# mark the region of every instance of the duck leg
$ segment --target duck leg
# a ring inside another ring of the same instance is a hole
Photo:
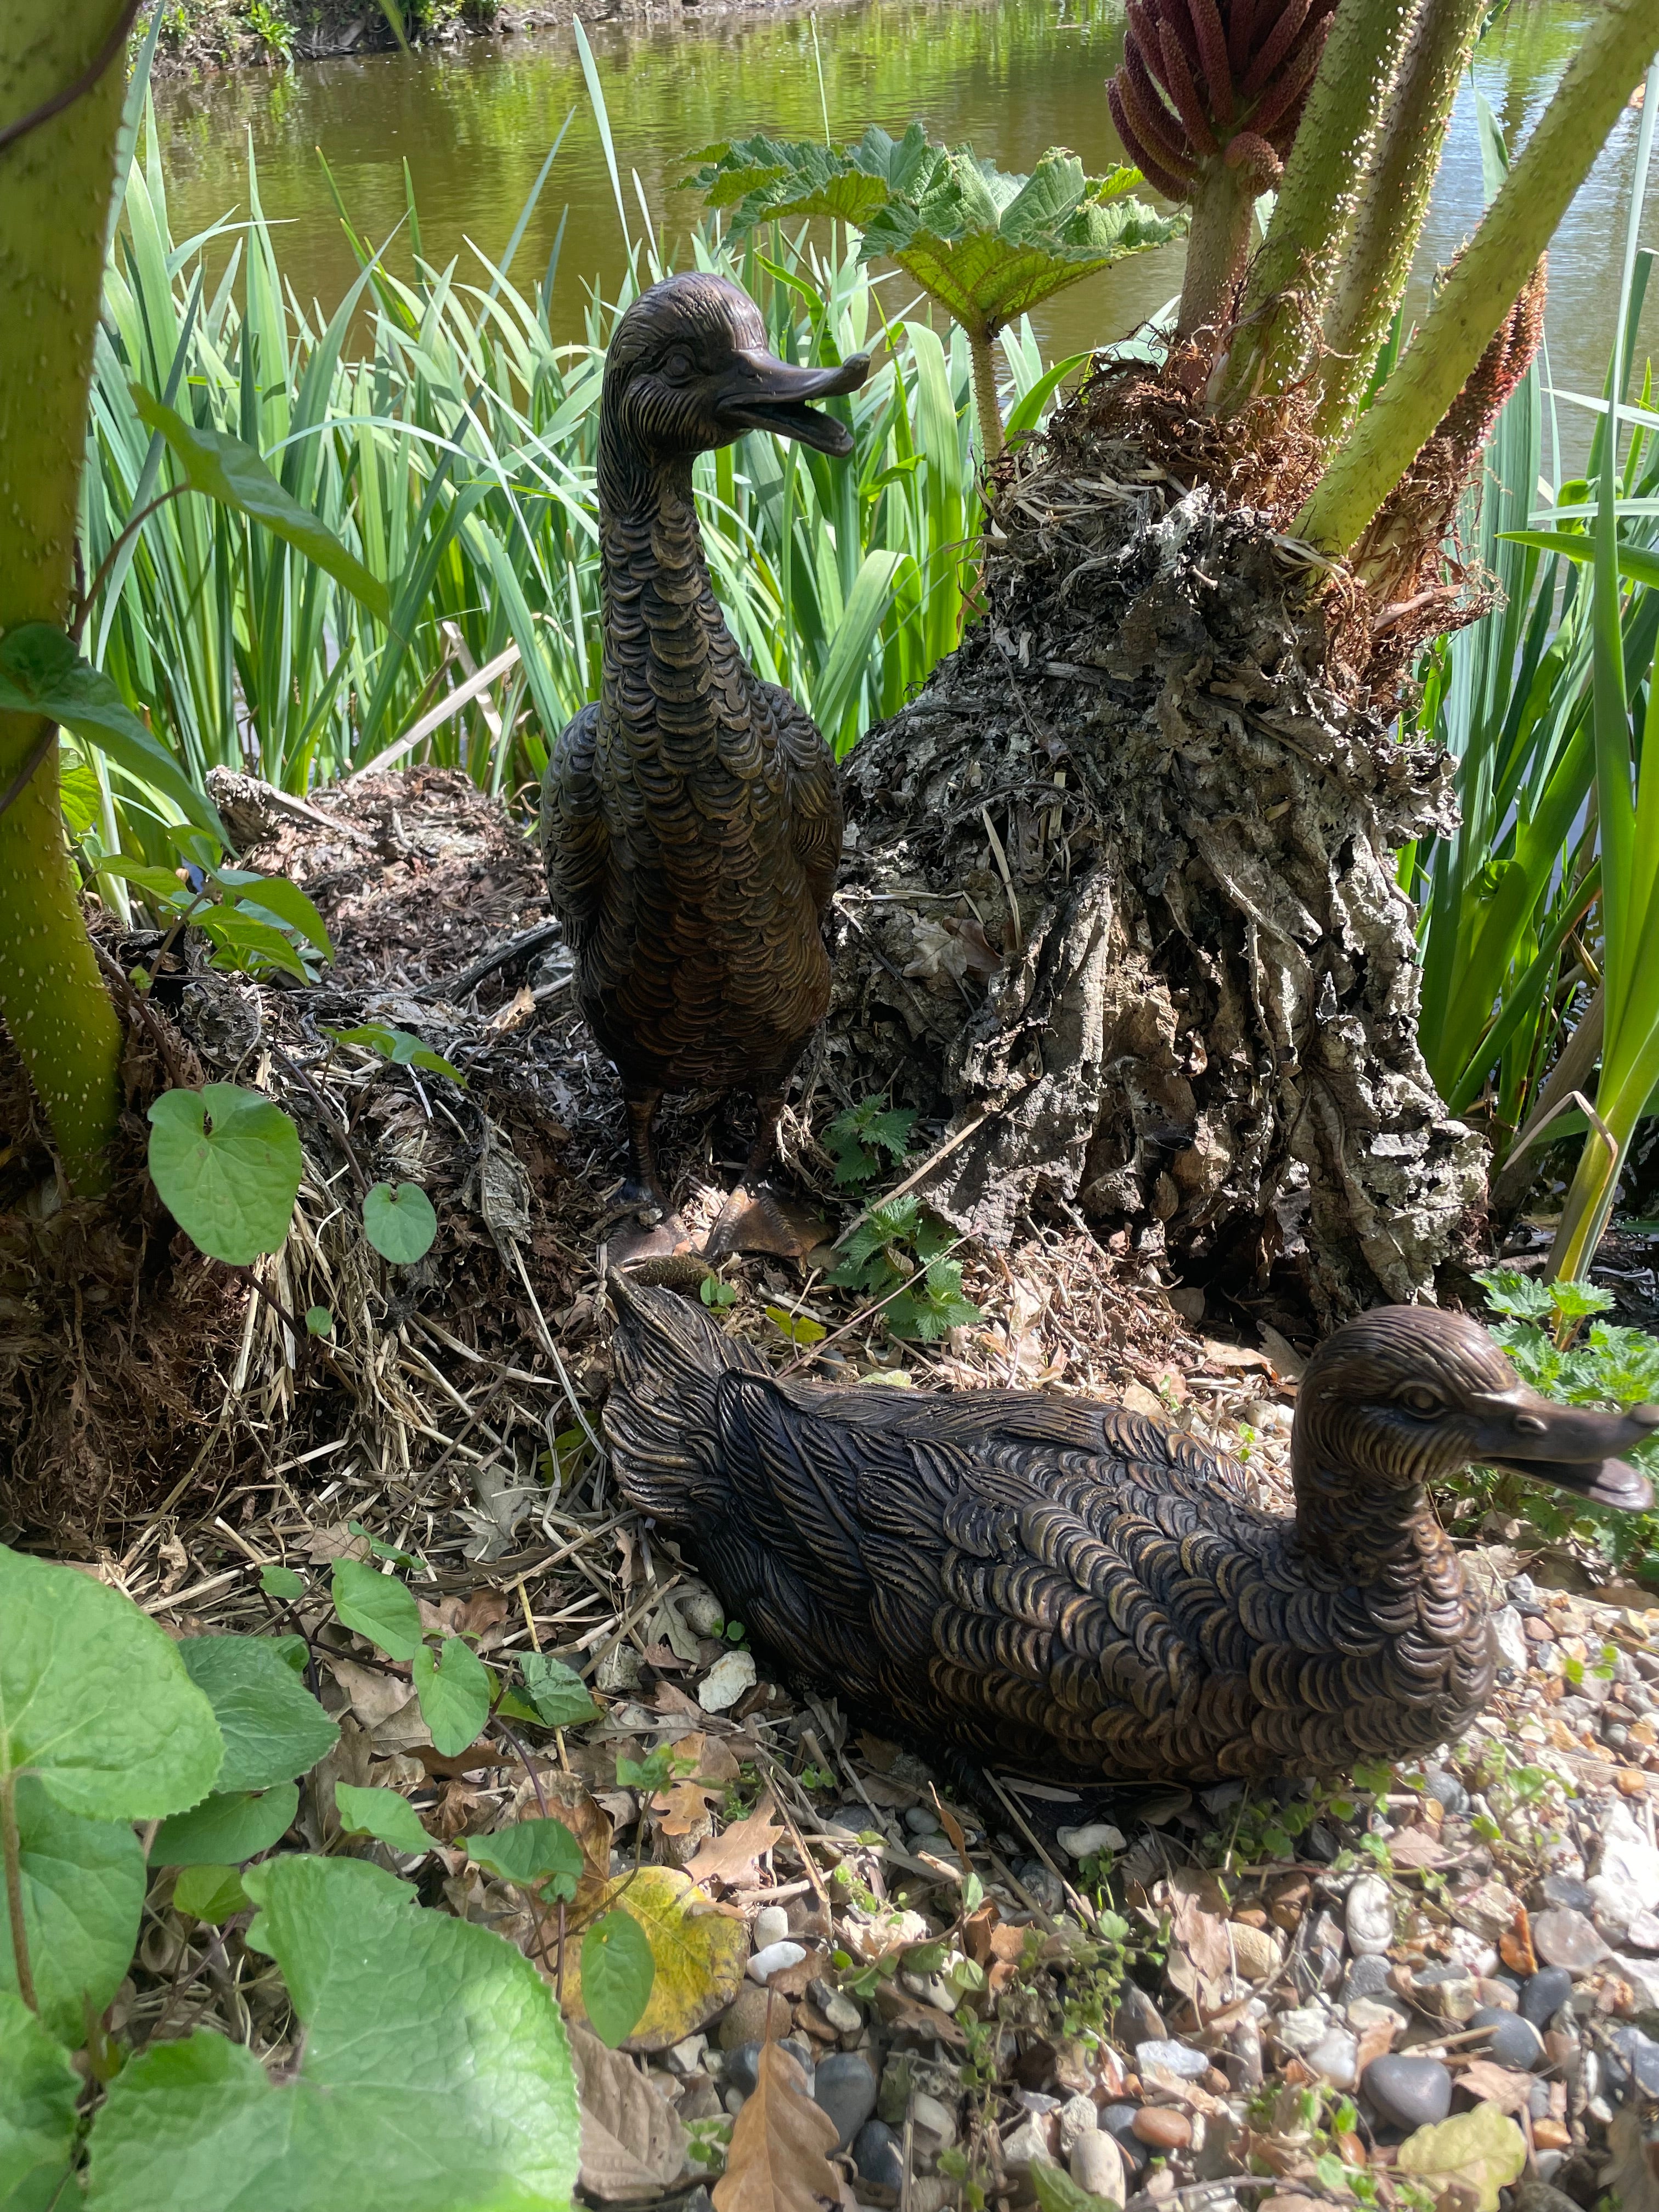
[[[627,1090],[629,1169],[616,1198],[616,1213],[632,1216],[632,1222],[608,1237],[608,1254],[611,1265],[670,1254],[687,1248],[690,1235],[663,1188],[654,1161],[653,1121],[663,1094],[660,1089]]]
[[[703,1256],[716,1262],[739,1250],[800,1258],[826,1238],[827,1224],[816,1209],[779,1191],[763,1175],[777,1156],[784,1100],[781,1091],[758,1096],[759,1128],[737,1188],[731,1193],[706,1242]]]

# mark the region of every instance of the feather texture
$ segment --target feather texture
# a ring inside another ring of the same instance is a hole
[[[1488,1626],[1428,1502],[1421,1478],[1468,1460],[1469,1421],[1548,1427],[1484,1330],[1432,1310],[1395,1309],[1346,1324],[1310,1367],[1297,1423],[1295,1516],[1259,1509],[1237,1462],[1156,1420],[1102,1404],[1000,1391],[938,1394],[775,1380],[757,1355],[672,1293],[611,1278],[620,1316],[605,1431],[624,1493],[688,1541],[722,1601],[767,1647],[884,1726],[1028,1771],[1103,1781],[1260,1779],[1425,1753],[1461,1730],[1487,1698],[1494,1674]],[[1574,1413],[1581,1458],[1631,1448],[1645,1426]],[[1446,1412],[1433,1419],[1417,1406],[1427,1376]]]

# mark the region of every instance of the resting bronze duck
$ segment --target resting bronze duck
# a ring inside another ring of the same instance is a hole
[[[1314,1355],[1300,1388],[1292,1443],[1293,1516],[1257,1508],[1238,1462],[1152,1419],[1098,1403],[994,1390],[946,1394],[779,1380],[686,1300],[612,1275],[619,1319],[605,1431],[625,1495],[686,1541],[723,1603],[774,1653],[893,1732],[1056,1780],[1200,1783],[1349,1771],[1357,1759],[1419,1757],[1460,1734],[1488,1698],[1495,1674],[1488,1623],[1424,1487],[1479,1461],[1629,1510],[1650,1504],[1649,1483],[1620,1460],[1659,1427],[1659,1407],[1615,1415],[1555,1405],[1526,1387],[1482,1328],[1430,1308],[1384,1308],[1346,1322]]]
[[[619,1200],[663,1227],[633,1249],[671,1248],[684,1237],[659,1179],[651,1145],[653,1113],[667,1088],[750,1088],[758,1096],[761,1130],[741,1188],[715,1227],[711,1252],[739,1242],[747,1191],[775,1149],[784,1085],[829,1002],[830,969],[823,934],[840,856],[843,819],[833,760],[816,725],[785,690],[758,681],[741,655],[713,593],[691,489],[694,457],[760,428],[842,458],[853,449],[847,428],[807,403],[858,388],[868,371],[865,355],[829,369],[792,367],[769,355],[758,310],[738,287],[714,274],[686,273],[653,285],[624,313],[607,351],[601,399],[598,481],[601,550],[603,662],[600,697],[573,720],[554,749],[544,779],[541,823],[550,897],[575,956],[575,1000],[622,1079],[629,1118],[630,1167]]]

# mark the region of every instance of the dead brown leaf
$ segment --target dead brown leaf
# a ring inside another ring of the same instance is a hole
[[[776,1819],[774,1798],[769,1791],[763,1794],[754,1812],[744,1820],[730,1824],[721,1835],[704,1844],[685,1869],[694,1882],[719,1882],[732,1887],[753,1872],[759,1863],[786,1835],[785,1830]]]
[[[738,2112],[728,2150],[726,2172],[713,2191],[715,2212],[817,2212],[817,2199],[838,2205],[841,2188],[826,2154],[836,2147],[837,2133],[834,2122],[805,2093],[805,2076],[797,2062],[775,2040],[763,2043],[758,2056],[757,2087]]]
[[[690,2137],[666,2099],[627,2057],[606,2048],[586,2025],[571,2020],[566,2028],[579,2087],[580,2115],[580,2182],[593,2196],[611,2203],[640,2202],[659,2197],[677,2179],[684,2166]]]
[[[1166,1886],[1174,1940],[1165,1968],[1169,1981],[1206,2014],[1215,2013],[1224,2002],[1223,1985],[1231,1972],[1231,1949],[1224,1923],[1225,1904],[1212,1873],[1190,1868],[1174,1874]]]
[[[1395,1866],[1417,1869],[1439,1867],[1444,1863],[1448,1856],[1446,1850],[1420,1828],[1407,1828],[1398,1831],[1389,1842],[1390,1856]]]
[[[1507,2069],[1489,2060],[1478,2058],[1471,2061],[1458,2075],[1458,2086],[1468,2091],[1477,2100],[1493,2105],[1502,2112],[1511,2114],[1518,2112],[1529,2098],[1533,2084],[1531,2075]]]

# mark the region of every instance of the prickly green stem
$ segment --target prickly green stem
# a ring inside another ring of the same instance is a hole
[[[984,459],[988,464],[999,457],[1004,450],[1005,441],[997,395],[994,334],[988,330],[978,331],[968,330],[975,401]]]
[[[1300,378],[1347,234],[1381,112],[1410,27],[1415,0],[1341,0],[1278,193],[1267,238],[1250,270],[1240,311],[1240,327],[1219,381],[1215,412],[1230,412],[1261,392],[1285,392]]]
[[[69,611],[79,475],[83,459],[92,353],[125,73],[118,58],[68,108],[0,150],[0,632],[33,620],[64,625]],[[70,1183],[83,1193],[102,1188],[117,1115],[120,1030],[87,938],[62,834],[56,742],[0,820],[0,1015],[32,1079]],[[119,0],[8,0],[0,12],[0,122],[18,120],[76,82],[110,34]],[[0,714],[0,794],[7,790],[38,747],[43,726],[35,718]]]
[[[1353,421],[1397,305],[1401,300],[1426,213],[1459,81],[1468,62],[1487,0],[1426,0],[1413,28],[1384,118],[1377,151],[1365,179],[1352,234],[1325,321],[1326,355],[1316,373],[1322,395],[1314,422],[1316,431],[1334,443]]]
[[[1248,257],[1253,211],[1260,191],[1252,173],[1227,164],[1220,155],[1203,159],[1192,190],[1192,215],[1176,334],[1187,340],[1206,328],[1215,330],[1226,320]]]
[[[1659,32],[1653,0],[1603,0],[1546,110],[1506,177],[1468,247],[1451,270],[1423,324],[1371,408],[1364,414],[1330,465],[1296,524],[1297,534],[1334,553],[1349,551],[1443,416],[1535,266],[1630,93],[1652,58]]]

